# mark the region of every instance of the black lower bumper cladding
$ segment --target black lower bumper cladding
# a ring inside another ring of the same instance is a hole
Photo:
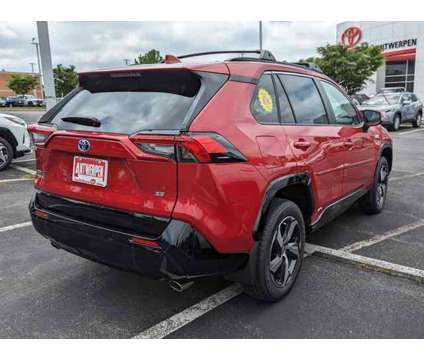
[[[29,207],[33,224],[36,230],[51,241],[52,245],[88,259],[124,270],[136,272],[154,278],[185,279],[208,276],[229,274],[243,267],[247,261],[248,255],[244,254],[219,254],[210,245],[193,227],[186,223],[175,219],[160,219],[152,218],[150,225],[147,217],[99,207],[97,213],[95,205],[76,202],[35,191]],[[136,244],[130,240],[139,237],[146,240],[146,245]],[[161,232],[156,236],[152,238],[152,232]],[[157,245],[150,247],[149,243]],[[135,220],[130,217],[135,215]],[[109,224],[104,223],[108,220]]]

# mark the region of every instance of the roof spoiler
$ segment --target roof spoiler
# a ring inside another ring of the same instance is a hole
[[[166,55],[163,63],[170,64],[170,63],[181,62],[180,59],[183,59],[192,57],[205,56],[219,54],[241,54],[242,56],[245,54],[257,54],[259,55],[257,59],[271,61],[276,61],[276,59],[270,51],[266,50],[228,50],[224,51],[213,51],[194,53],[190,54],[186,54],[178,56],[170,55]]]

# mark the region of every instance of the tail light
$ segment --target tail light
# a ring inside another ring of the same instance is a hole
[[[170,158],[180,162],[216,163],[243,162],[247,161],[244,155],[238,150],[227,140],[221,135],[214,133],[196,133],[192,132],[181,136],[162,136],[140,135],[133,136],[131,139],[143,152],[164,158]]]
[[[43,146],[50,135],[55,129],[51,127],[43,126],[36,124],[34,124],[27,127],[30,134],[32,141],[32,143],[36,146]]]
[[[50,135],[55,131],[55,127],[42,126],[38,124],[33,124],[28,127],[28,132],[30,133],[31,139],[33,146],[35,146],[37,154],[36,157],[37,158],[36,165],[36,182],[37,184],[37,179],[41,179],[45,178],[46,172],[44,168],[45,163],[42,161],[40,161],[40,155],[42,159],[41,154],[38,154],[38,151],[42,152],[42,149]],[[42,217],[41,213],[36,216]]]

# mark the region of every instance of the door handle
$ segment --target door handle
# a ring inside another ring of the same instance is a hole
[[[344,145],[349,151],[352,150],[353,146],[354,146],[354,142],[353,141],[349,139],[350,140],[346,140],[344,143]]]
[[[303,150],[307,150],[312,144],[309,142],[302,139],[299,140],[293,143],[293,145],[295,148]]]

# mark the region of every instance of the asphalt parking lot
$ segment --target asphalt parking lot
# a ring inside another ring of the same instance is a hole
[[[0,338],[121,338],[144,337],[201,338],[424,338],[424,199],[424,129],[405,127],[399,132],[393,134],[395,154],[388,199],[384,213],[374,216],[364,215],[355,207],[310,237],[303,269],[293,291],[281,302],[274,304],[264,304],[242,294],[239,288],[221,279],[201,280],[184,293],[174,293],[165,282],[154,281],[106,267],[55,249],[32,228],[27,208],[32,191],[32,177],[35,167],[33,155],[17,160],[10,169],[0,174]],[[41,113],[20,113],[29,122],[35,122]]]

